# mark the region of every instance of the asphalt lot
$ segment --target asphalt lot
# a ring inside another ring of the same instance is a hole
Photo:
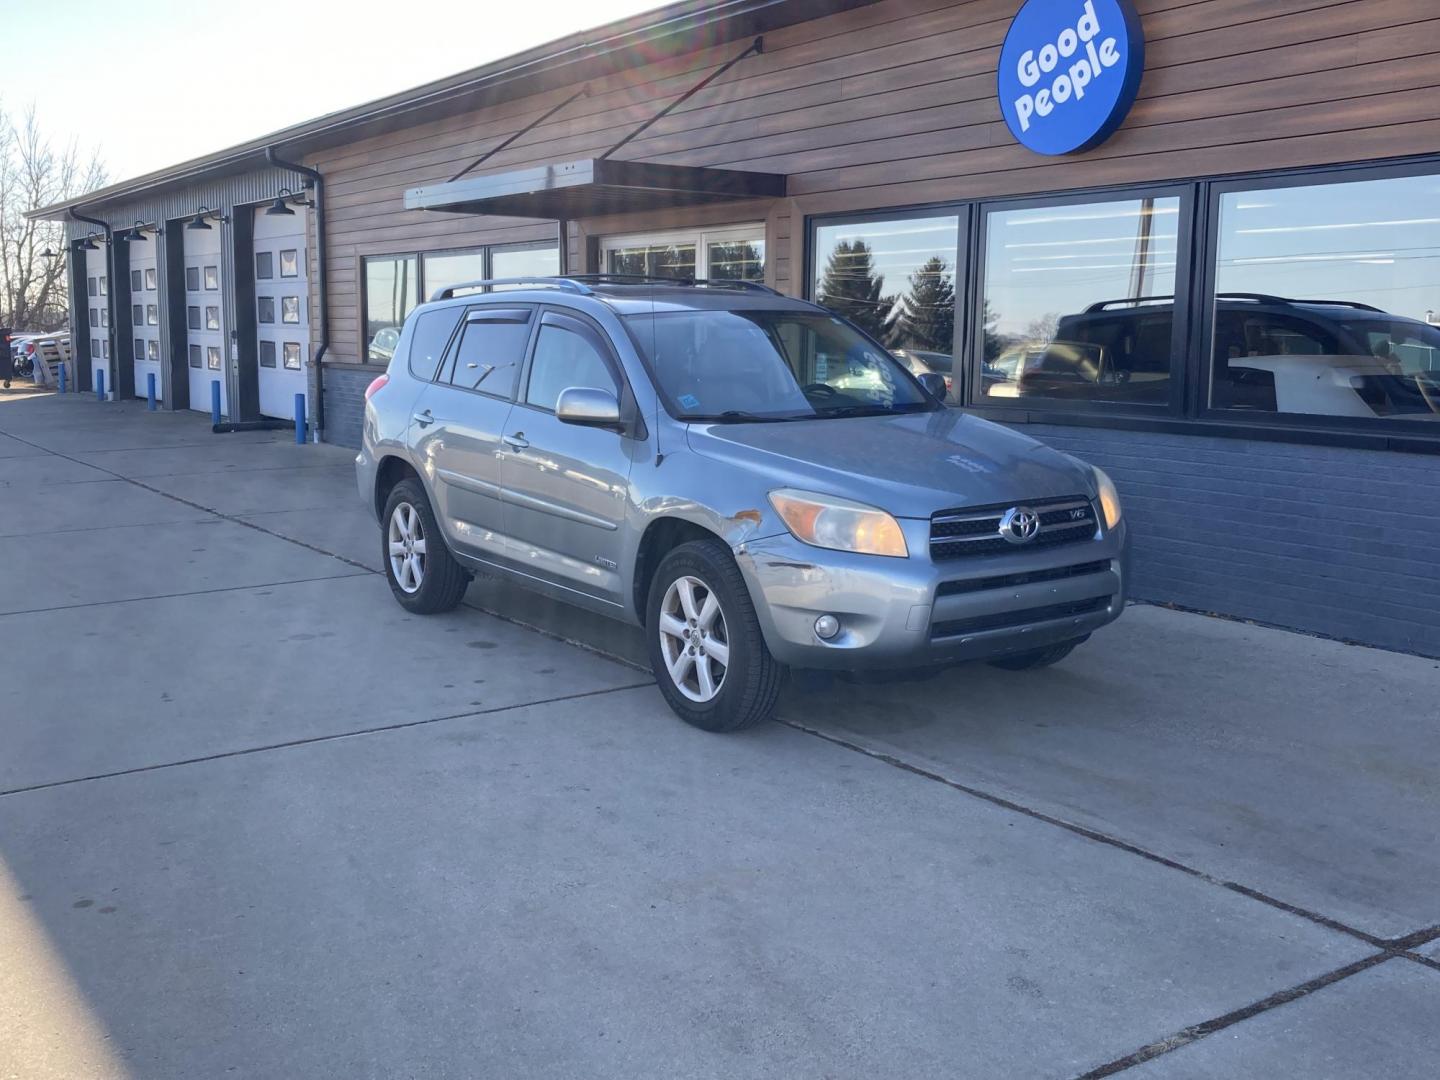
[[[0,1020],[0,1077],[976,1077],[1434,1077],[1440,1040],[1440,663],[1140,605],[1057,668],[1024,676],[975,665],[920,684],[806,686],[786,693],[779,721],[739,736],[708,736],[675,721],[641,669],[636,633],[478,581],[457,613],[416,619],[395,605],[378,570],[379,532],[354,494],[349,452],[272,433],[210,434],[207,419],[72,396],[0,395]]]

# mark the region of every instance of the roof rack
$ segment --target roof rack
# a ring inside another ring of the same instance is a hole
[[[460,291],[499,285],[525,285],[554,288],[580,295],[593,296],[595,285],[655,285],[677,287],[710,287],[753,290],[779,296],[783,295],[776,290],[759,282],[740,279],[709,279],[661,277],[657,276],[597,273],[565,276],[499,278],[470,280],[453,284],[438,290],[431,296],[431,302],[451,299]]]
[[[759,282],[743,279],[715,278],[671,277],[606,273],[572,275],[573,280],[590,284],[643,285],[656,285],[676,287],[710,287],[740,289],[763,292],[775,295],[783,295],[776,290]]]
[[[1362,302],[1345,300],[1318,299],[1302,298],[1286,302],[1312,305],[1348,307],[1359,310],[1388,314],[1385,310]]]
[[[581,280],[570,277],[548,276],[550,277],[519,277],[470,280],[453,284],[437,290],[430,298],[432,302],[453,298],[458,291],[498,285],[528,285],[554,288],[581,295],[593,295],[593,291]]]
[[[1144,303],[1167,301],[1174,301],[1173,295],[1152,295],[1103,301],[1094,303],[1083,309],[1086,314],[1104,311],[1112,307],[1124,305],[1138,305]]]

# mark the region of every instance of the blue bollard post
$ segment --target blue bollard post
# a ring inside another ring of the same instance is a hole
[[[220,382],[217,380],[211,380],[211,401],[212,423],[218,426],[221,422],[221,395]]]
[[[95,371],[95,389],[97,401],[101,402],[105,402],[105,371],[103,369]]]
[[[59,367],[59,392],[64,395],[67,391],[67,367],[63,362]]]
[[[147,407],[149,411],[155,411],[157,407],[156,377],[154,373],[147,373]]]
[[[297,445],[305,445],[307,438],[306,398],[304,393],[295,393],[294,398],[295,440]]]

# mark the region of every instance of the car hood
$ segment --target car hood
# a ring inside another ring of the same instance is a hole
[[[880,507],[899,517],[926,518],[938,510],[1094,494],[1092,472],[1072,458],[1010,429],[949,408],[932,412],[879,417],[804,420],[775,423],[692,424],[688,431],[689,445],[697,454],[768,475],[773,487],[789,487],[837,495]]]

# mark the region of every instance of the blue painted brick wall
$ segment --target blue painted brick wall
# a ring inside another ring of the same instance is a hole
[[[325,395],[325,442],[358,449],[362,438],[365,389],[383,369],[347,364],[332,364],[324,367]]]
[[[1133,538],[1134,596],[1426,655],[1440,655],[1440,456],[1097,429],[1031,425],[1022,429],[1050,445],[1100,466],[1112,476],[1123,498]]]

